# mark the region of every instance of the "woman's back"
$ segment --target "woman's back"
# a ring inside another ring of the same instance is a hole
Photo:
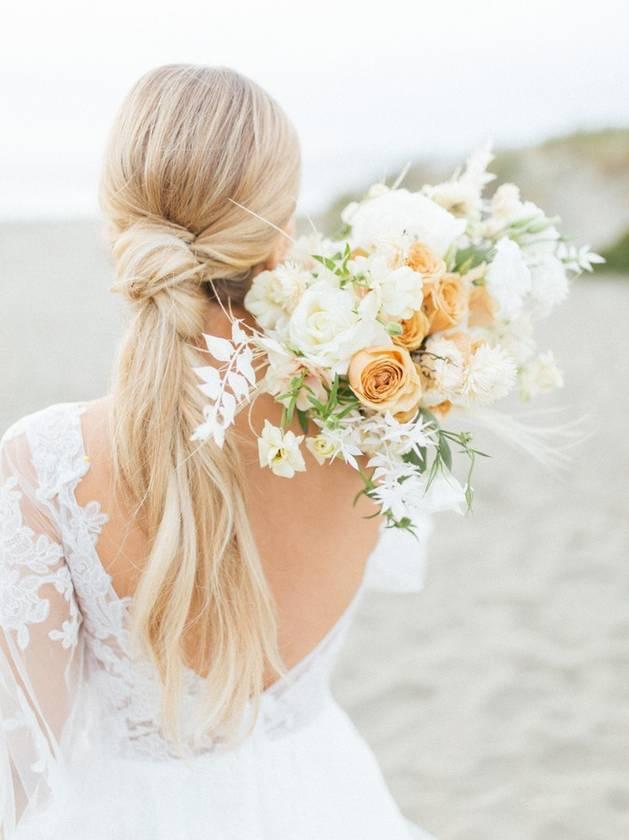
[[[236,424],[245,481],[247,507],[256,543],[278,612],[280,651],[287,667],[291,668],[308,653],[339,619],[353,598],[363,579],[366,561],[378,538],[380,522],[374,517],[371,503],[364,496],[354,501],[357,484],[355,471],[341,461],[318,469],[313,457],[308,470],[287,481],[260,467],[254,437],[248,425],[260,428],[263,419],[277,414],[277,405],[264,395],[254,406],[251,416],[243,411]],[[121,596],[133,595],[149,552],[147,537],[131,510],[113,494],[109,413],[111,396],[87,403],[81,421],[83,438],[90,469],[77,487],[76,495],[82,505],[97,499],[109,518],[99,538],[98,553],[102,564],[111,577],[114,589]],[[206,671],[208,651],[199,651],[192,633],[188,641],[189,664],[197,671]],[[272,682],[273,675],[269,673],[266,683]]]
[[[243,840],[303,838],[405,838],[422,836],[402,818],[386,790],[378,766],[350,722],[329,695],[329,678],[334,659],[367,578],[363,577],[365,558],[355,552],[357,584],[348,578],[348,600],[337,599],[337,612],[323,630],[323,610],[306,652],[298,650],[286,676],[262,693],[253,730],[236,746],[194,730],[195,710],[206,681],[187,668],[182,682],[183,744],[174,745],[165,735],[160,718],[159,677],[149,660],[131,646],[128,618],[133,599],[125,588],[141,570],[143,537],[117,511],[107,511],[106,400],[54,405],[26,417],[10,428],[2,439],[2,611],[5,643],[0,646],[0,672],[3,678],[2,712],[9,731],[9,756],[29,807],[16,836],[28,840],[63,837],[97,840],[107,837],[202,840],[210,827],[215,836]],[[418,556],[397,531],[387,531],[369,557],[368,571],[380,586],[415,591],[421,586]],[[328,590],[320,584],[310,605],[333,595],[334,566],[342,557],[324,542],[332,562],[320,565]],[[288,562],[285,574],[293,574],[307,610],[309,577]],[[314,625],[296,619],[287,632],[297,629],[305,649],[301,627]],[[278,595],[290,617],[290,591]],[[285,572],[271,560],[268,567],[280,578]],[[302,488],[314,506],[317,489]],[[11,671],[21,675],[22,688],[9,679]],[[267,508],[255,513],[262,529]],[[292,507],[289,515],[304,516],[303,509]],[[318,506],[317,511],[335,517],[330,508]],[[270,540],[271,551],[284,548]],[[299,561],[312,562],[304,552]]]

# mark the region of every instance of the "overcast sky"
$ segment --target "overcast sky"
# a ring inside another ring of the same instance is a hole
[[[389,172],[413,157],[463,153],[490,136],[498,143],[521,144],[577,128],[629,124],[629,60],[626,43],[629,13],[625,0],[599,0],[595,3],[564,0],[461,0],[354,2],[254,2],[250,0],[163,2],[109,0],[105,3],[33,0],[3,5],[0,39],[0,218],[96,214],[96,187],[103,146],[114,112],[131,84],[152,66],[175,61],[230,65],[252,76],[277,97],[298,127],[304,149],[303,209],[316,210],[342,189]]]

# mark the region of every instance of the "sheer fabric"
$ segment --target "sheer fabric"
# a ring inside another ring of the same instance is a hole
[[[159,682],[149,661],[132,650],[126,626],[130,598],[118,598],[96,552],[99,533],[108,518],[97,499],[79,506],[75,488],[89,468],[81,433],[82,403],[61,403],[31,414],[11,426],[0,442],[0,818],[5,840],[139,838],[143,840],[259,840],[322,840],[429,837],[401,816],[369,749],[329,691],[333,662],[363,591],[372,588],[411,592],[422,588],[422,560],[416,540],[387,529],[369,560],[361,588],[340,620],[308,656],[263,694],[252,734],[237,749],[196,733],[194,712],[202,680],[186,669],[183,691],[186,751],[182,759],[161,732]],[[422,539],[429,531],[429,522],[418,523]]]

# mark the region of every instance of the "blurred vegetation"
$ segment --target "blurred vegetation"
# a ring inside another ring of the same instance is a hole
[[[629,128],[576,133],[550,139],[536,146],[499,149],[489,169],[498,177],[487,187],[487,195],[500,183],[510,180],[519,186],[523,197],[539,204],[548,214],[561,216],[563,233],[579,244],[588,244],[604,253],[608,260],[607,268],[617,271],[629,271]],[[426,183],[437,183],[447,179],[462,161],[442,159],[413,161],[401,185],[414,191]],[[338,196],[325,212],[313,219],[318,228],[330,236],[338,233],[339,213],[348,202],[360,198],[368,187],[367,183],[355,190]],[[307,231],[307,225],[300,225],[300,230]],[[400,163],[398,172],[402,171],[404,164]],[[397,174],[388,181],[393,183]]]
[[[618,239],[613,245],[608,248],[603,250],[602,256],[606,258],[606,263],[599,267],[599,269],[616,273],[629,273],[629,229],[625,234]]]

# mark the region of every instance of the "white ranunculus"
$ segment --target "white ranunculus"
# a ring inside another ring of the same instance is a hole
[[[321,465],[333,458],[336,453],[336,449],[334,441],[322,434],[315,436],[310,436],[306,438],[306,446],[317,461]]]
[[[303,354],[312,364],[339,374],[346,374],[351,356],[359,350],[369,346],[384,345],[388,346],[393,343],[384,326],[368,314],[371,304],[370,295],[357,306],[353,292],[350,288],[344,289],[334,287],[323,281],[318,281],[305,292],[288,322],[288,337],[293,348]]]
[[[265,420],[264,428],[258,439],[259,462],[261,467],[268,467],[276,475],[287,478],[292,478],[296,472],[306,470],[304,459],[299,447],[304,436],[297,436],[291,431],[284,431]]]
[[[523,399],[529,399],[563,386],[564,382],[563,375],[556,363],[552,351],[548,351],[537,356],[519,370],[519,380],[520,392]]]
[[[385,242],[392,239],[396,240],[405,235],[423,242],[438,256],[443,256],[454,241],[464,233],[466,226],[465,220],[458,219],[426,196],[403,189],[388,190],[381,194],[361,202],[351,215],[352,230],[350,239],[353,247],[360,247],[368,249],[379,242]]]
[[[499,346],[491,347],[483,343],[472,356],[468,364],[462,392],[464,402],[477,405],[487,405],[505,397],[513,388],[515,384],[517,371],[516,366],[511,356]]]
[[[531,298],[534,304],[535,313],[541,316],[547,315],[558,304],[567,298],[569,290],[568,279],[565,268],[562,262],[554,256],[548,254],[534,259],[529,265],[531,280]]]
[[[531,275],[521,250],[517,244],[508,238],[499,239],[496,248],[496,255],[490,264],[486,274],[486,282],[488,290],[498,305],[498,316],[508,320],[518,317],[522,309],[524,299],[531,288]]]
[[[289,262],[280,265],[274,270],[260,272],[254,279],[251,287],[244,298],[244,304],[247,309],[256,319],[263,329],[270,330],[281,328],[287,320],[312,278],[311,273],[295,263]]]

